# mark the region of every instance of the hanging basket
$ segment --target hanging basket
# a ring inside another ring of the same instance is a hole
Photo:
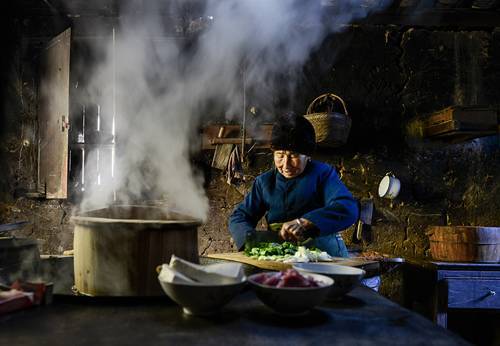
[[[309,120],[315,129],[316,137],[316,143],[321,147],[339,147],[346,143],[351,127],[352,120],[348,113],[344,100],[335,94],[328,93],[319,96],[311,102],[304,117]],[[334,112],[335,105],[340,103],[342,107],[342,112]]]

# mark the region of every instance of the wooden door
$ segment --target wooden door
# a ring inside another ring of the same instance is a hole
[[[67,197],[68,157],[69,104],[69,83],[70,49],[71,29],[69,28],[49,42],[42,52],[40,63],[40,77],[38,93],[39,150],[38,165],[38,190],[48,198],[58,199]]]

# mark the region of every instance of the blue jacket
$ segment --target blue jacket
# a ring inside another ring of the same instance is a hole
[[[358,218],[358,205],[352,195],[341,181],[333,167],[318,161],[310,161],[302,174],[295,178],[287,179],[275,169],[270,170],[258,176],[255,180],[251,190],[233,212],[229,220],[229,228],[236,245],[240,250],[243,246],[248,232],[253,232],[259,220],[265,215],[268,224],[286,222],[298,218],[304,218],[312,222],[319,229],[320,234],[315,240],[314,245],[333,256],[347,256],[347,251],[343,242],[336,234],[352,225]]]

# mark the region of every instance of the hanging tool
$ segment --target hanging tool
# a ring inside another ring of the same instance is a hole
[[[241,157],[241,163],[243,163],[245,158],[245,153],[246,131],[246,69],[245,62],[243,62],[242,67],[242,79],[243,85],[242,89],[243,97],[243,111],[242,132],[241,154],[240,159]]]
[[[361,200],[361,204],[360,221],[358,224],[356,235],[357,239],[367,243],[372,241],[372,236],[371,227],[373,211],[373,199],[369,198],[370,199],[365,199]]]
[[[372,241],[372,236],[371,227],[373,211],[374,206],[372,198],[365,198],[360,201],[360,215],[355,232],[353,233],[352,240],[353,243],[358,244],[363,241],[363,242],[368,243]]]

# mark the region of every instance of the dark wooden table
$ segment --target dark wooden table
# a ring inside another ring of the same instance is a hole
[[[107,299],[91,299],[83,297],[72,297],[56,300],[52,305],[18,312],[0,318],[0,345],[156,345],[274,345],[378,345],[468,345],[463,339],[421,316],[401,307],[367,288],[360,286],[340,301],[329,302],[300,317],[286,317],[275,314],[261,303],[249,289],[245,291],[231,302],[220,314],[209,318],[194,317],[183,315],[181,308],[165,298],[151,300]]]
[[[464,263],[411,259],[407,258],[403,277],[405,306],[409,308],[414,308],[414,304],[419,302],[430,305],[430,314],[434,321],[441,326],[447,328],[448,312],[451,309],[500,310],[500,263]]]

